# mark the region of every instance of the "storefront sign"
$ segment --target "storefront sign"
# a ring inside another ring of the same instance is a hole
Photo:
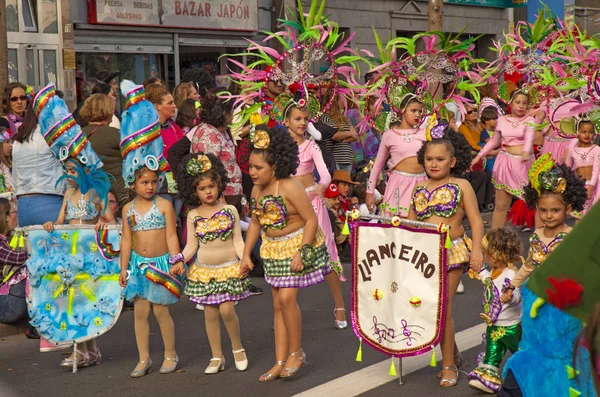
[[[117,0],[88,0],[89,18],[89,23],[106,24],[153,26],[194,29],[258,31],[258,0],[252,0]]]

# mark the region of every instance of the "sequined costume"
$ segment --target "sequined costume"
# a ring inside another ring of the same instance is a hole
[[[246,298],[250,295],[248,289],[251,280],[245,275],[241,275],[241,270],[239,257],[243,254],[244,244],[239,223],[239,216],[235,207],[227,205],[208,218],[200,216],[197,209],[189,212],[187,220],[188,224],[188,243],[183,253],[186,258],[197,252],[197,257],[194,263],[188,268],[185,294],[189,296],[192,302],[204,305],[217,305],[229,301],[238,301]]]
[[[596,203],[600,197],[600,189],[598,181],[600,173],[600,147],[594,144],[590,147],[584,148],[572,145],[568,149],[565,161],[565,165],[575,171],[579,168],[586,167],[592,167],[592,174],[590,180],[586,182],[586,186],[593,186],[592,196],[585,202],[583,211],[571,211],[571,215],[577,219],[581,219],[591,208]]]
[[[456,214],[459,204],[462,199],[462,191],[457,183],[448,183],[438,187],[431,191],[427,190],[427,184],[417,187],[412,195],[411,205],[416,215],[418,220],[422,221],[429,218],[434,215],[449,218]],[[452,247],[448,250],[447,259],[447,270],[450,271],[455,269],[462,268],[464,273],[469,269],[470,254],[472,247],[472,242],[470,238],[464,235],[452,241]]]
[[[183,285],[180,277],[169,276],[170,265],[169,260],[170,255],[167,253],[159,257],[146,258],[139,255],[132,248],[128,270],[128,282],[122,293],[126,300],[131,300],[137,296],[152,303],[164,305],[169,305],[178,302]],[[135,209],[135,199],[126,215],[127,221],[133,233],[162,229],[166,228],[166,220],[156,204],[155,197],[151,209],[141,216]]]
[[[536,230],[530,238],[530,246],[527,259],[525,261],[517,274],[511,282],[513,286],[520,287],[529,277],[534,271],[538,267],[543,263],[548,255],[564,240],[567,235],[567,232],[560,232],[547,244],[539,237],[544,235],[543,234],[544,227],[540,229]]]
[[[84,194],[81,194],[79,199],[76,205],[73,204],[70,199],[75,191],[74,188],[69,195],[66,200],[65,217],[65,221],[68,222],[72,220],[87,221],[92,221],[98,218],[99,213],[95,204],[93,190],[90,193],[90,197],[87,201]]]
[[[267,195],[257,200],[253,197],[251,201],[252,212],[257,218],[263,230],[260,254],[264,264],[265,280],[272,286],[276,288],[304,288],[324,281],[324,277],[332,271],[328,262],[329,256],[322,231],[319,227],[312,245],[312,254],[309,261],[303,261],[305,267],[300,272],[294,272],[290,269],[293,258],[299,252],[302,247],[304,228],[300,228],[286,235],[278,237],[271,237],[266,234],[268,229],[282,230],[287,224],[287,209],[284,198],[279,196],[277,185],[275,195]]]
[[[478,360],[478,367],[469,373],[471,387],[478,388],[478,382],[496,393],[502,387],[499,367],[507,351],[516,352],[521,334],[521,324],[522,307],[520,289],[515,288],[511,301],[504,304],[500,302],[500,296],[506,289],[516,274],[515,270],[511,265],[498,274],[485,269],[478,274],[484,286],[484,296],[483,303],[484,312],[480,315],[487,325],[484,342],[486,347],[483,358]]]

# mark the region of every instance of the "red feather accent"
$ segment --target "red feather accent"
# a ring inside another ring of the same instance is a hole
[[[552,277],[548,277],[548,281],[553,285],[554,291],[547,287],[546,291],[548,295],[550,303],[560,309],[569,306],[577,306],[581,301],[581,295],[583,292],[583,287],[573,279],[562,278],[556,279]]]

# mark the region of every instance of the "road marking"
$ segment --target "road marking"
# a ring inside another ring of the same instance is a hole
[[[323,384],[295,395],[295,397],[311,397],[315,396],[342,397],[356,396],[380,386],[393,381],[397,381],[397,378],[389,377],[388,372],[390,362],[389,358],[378,363]],[[481,344],[481,336],[485,331],[485,324],[481,324],[459,332],[456,336],[456,341],[459,348],[462,351],[468,350],[476,346]],[[428,366],[431,358],[430,354],[424,354],[416,357],[407,357],[402,360],[403,371],[402,372],[404,376]],[[436,349],[436,357],[441,358],[441,351],[439,345]]]

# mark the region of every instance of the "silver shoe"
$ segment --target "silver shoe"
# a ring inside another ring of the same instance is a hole
[[[348,324],[346,320],[340,321],[336,319],[335,318],[336,312],[339,311],[344,311],[345,313],[345,309],[343,308],[334,308],[334,325],[336,329],[346,329]]]
[[[298,374],[299,370],[306,364],[307,364],[305,351],[304,353],[303,349],[299,350],[300,351],[290,353],[291,356],[300,356],[300,364],[298,367],[284,368],[282,372],[287,372],[284,374],[280,374],[280,378],[289,378],[294,376]]]
[[[133,378],[139,378],[144,376],[152,372],[152,361],[149,357],[148,361],[139,361],[138,364],[144,364],[143,368],[139,370],[134,369],[131,373],[130,376]]]
[[[210,360],[211,364],[213,361],[217,361],[220,363],[216,366],[211,366],[209,363],[209,366],[205,369],[204,373],[207,374],[216,374],[219,372],[224,370],[225,366],[225,359],[226,358],[223,357],[219,358],[211,358]]]
[[[179,362],[178,356],[174,357],[176,358],[167,357],[165,355],[164,360],[167,361],[172,361],[176,364],[172,367],[165,367],[164,362],[159,371],[160,374],[167,374],[175,372],[177,368],[178,360]]]
[[[85,367],[90,365],[90,361],[89,352],[84,352],[77,350],[77,362],[76,364],[77,368]],[[60,365],[62,367],[67,367],[72,368],[74,363],[73,362],[75,358],[72,355],[71,357],[63,359]]]

